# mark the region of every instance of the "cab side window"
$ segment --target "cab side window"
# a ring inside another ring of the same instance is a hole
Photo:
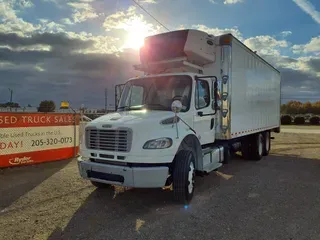
[[[205,80],[199,80],[197,81],[196,90],[196,100],[195,105],[196,109],[201,109],[209,106],[210,104],[210,90],[208,82]]]

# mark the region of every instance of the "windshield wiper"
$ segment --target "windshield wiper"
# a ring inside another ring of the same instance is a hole
[[[121,106],[119,107],[117,108],[119,109],[130,109],[130,106]]]
[[[130,110],[135,109],[139,109],[143,107],[143,105],[138,105],[136,106],[121,106],[117,108],[119,109]]]
[[[158,107],[161,108],[157,110],[169,110],[170,112],[170,108],[166,106],[160,104],[152,103],[148,103],[143,105],[147,107],[149,106],[152,107]]]

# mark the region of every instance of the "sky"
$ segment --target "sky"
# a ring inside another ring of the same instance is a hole
[[[53,100],[58,104],[62,101],[69,101],[74,108],[78,108],[82,104],[90,108],[105,108],[105,90],[107,93],[108,105],[114,105],[114,85],[140,74],[133,70],[132,65],[139,63],[139,48],[143,43],[144,37],[167,31],[162,25],[170,30],[187,29],[197,29],[216,35],[231,33],[245,44],[280,70],[282,78],[282,102],[292,99],[306,101],[320,100],[320,0],[135,0],[154,17],[158,20],[160,24],[146,13],[132,0],[0,0],[0,103],[9,101],[10,95],[9,88],[13,90],[13,101],[23,106],[29,105],[38,106],[41,100]]]

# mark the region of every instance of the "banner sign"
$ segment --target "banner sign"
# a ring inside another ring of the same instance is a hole
[[[62,160],[71,158],[78,153],[79,145],[79,114],[51,113],[14,113],[10,112],[4,113],[0,112],[0,168],[5,167],[17,166],[57,160]]]

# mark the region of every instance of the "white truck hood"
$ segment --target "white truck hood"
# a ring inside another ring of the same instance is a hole
[[[104,124],[111,124],[112,126],[131,125],[147,123],[152,122],[153,124],[160,123],[161,120],[174,116],[174,113],[166,111],[158,111],[142,110],[138,110],[136,111],[132,111],[118,112],[105,115],[98,118],[89,123],[88,125],[100,126]]]

